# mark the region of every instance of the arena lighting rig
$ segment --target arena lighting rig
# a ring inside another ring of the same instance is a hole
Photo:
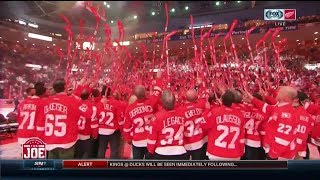
[[[28,37],[31,38],[37,39],[45,41],[52,41],[52,37],[41,35],[33,33],[28,33]]]

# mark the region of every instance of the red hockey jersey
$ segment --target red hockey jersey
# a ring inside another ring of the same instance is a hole
[[[43,102],[40,98],[36,96],[32,96],[24,100],[18,105],[17,114],[17,121],[19,125],[17,133],[18,143],[20,144],[24,144],[29,138],[36,137],[36,121],[41,118],[39,115],[42,108],[42,102]]]
[[[78,108],[80,101],[71,96],[69,96],[65,93],[59,93],[50,97],[44,101],[43,108],[40,117],[42,117],[37,123],[37,129],[45,131],[38,131],[43,136],[43,140],[46,144],[46,147],[48,151],[52,150],[56,148],[62,148],[66,149],[70,148],[75,144],[78,139],[79,130],[78,126],[78,122],[80,115],[80,113]]]
[[[119,130],[119,126],[121,123],[121,116],[118,104],[116,100],[112,99],[107,99],[103,98],[101,101],[102,103],[97,105],[99,106],[96,108],[98,109],[99,121],[99,134],[104,135],[109,135],[113,134],[116,130]]]
[[[123,101],[113,99],[117,105],[117,108],[120,120],[119,118],[119,128],[121,132],[122,133],[123,133],[124,117],[125,111],[128,105],[128,103]]]
[[[295,108],[298,119],[297,130],[297,138],[296,140],[297,146],[296,148],[299,154],[299,156],[304,157],[306,156],[306,152],[308,135],[310,134],[312,129],[314,125],[314,121],[309,113],[302,107]]]
[[[247,146],[254,147],[261,147],[262,143],[262,137],[260,133],[261,132],[261,128],[260,124],[265,122],[266,121],[268,116],[264,113],[259,110],[253,106],[249,104],[247,110],[244,115],[245,119],[245,127],[246,131],[245,136],[245,143]]]
[[[232,108],[237,110],[243,113],[244,116],[250,109],[247,104],[237,103],[233,103],[231,107]]]
[[[184,147],[184,122],[185,118],[183,113],[175,110],[171,111],[162,110],[155,114],[155,120],[151,124],[150,133],[148,137],[148,151],[152,154],[155,152],[161,155],[179,155],[183,154],[187,152]]]
[[[143,100],[138,100],[134,103],[128,106],[125,113],[125,119],[123,132],[125,141],[130,142],[132,141],[132,144],[137,147],[147,147],[147,137],[149,133],[150,127],[150,122],[155,118],[154,114],[158,104],[161,91],[161,85],[158,85],[162,82],[157,82],[157,86],[153,87],[155,88],[152,95],[147,99]]]
[[[296,131],[298,120],[294,109],[291,104],[287,103],[280,103],[276,106],[271,106],[255,98],[251,101],[254,105],[268,114],[270,114],[270,117],[268,121],[265,126],[265,130],[266,134],[264,145],[266,151],[271,158],[284,158],[288,156],[287,154],[291,152],[295,149],[295,143],[297,135]]]
[[[221,107],[214,109],[207,114],[205,114],[203,119],[205,123],[201,123],[201,127],[206,130],[208,130],[208,142],[207,155],[211,160],[216,159],[240,159],[244,152],[244,137],[245,133],[244,128],[244,119],[243,114],[239,111],[235,109],[226,107],[221,105]]]
[[[205,102],[201,101],[200,102],[188,103],[184,104],[179,111],[180,111],[184,114],[185,120],[184,141],[184,145],[185,149],[189,151],[194,150],[200,149],[207,141],[207,138],[199,124],[196,124],[197,120],[197,118],[201,117],[204,111],[205,107]]]
[[[90,137],[94,129],[98,128],[98,122],[96,117],[97,111],[97,109],[90,100],[81,100],[80,106],[79,107],[80,113],[80,117],[78,121],[79,131],[79,139],[81,140],[85,140],[90,139]]]

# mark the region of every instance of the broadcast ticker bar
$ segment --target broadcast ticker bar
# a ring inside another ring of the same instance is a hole
[[[149,160],[142,161],[132,160],[125,160],[121,161],[111,160],[63,160],[63,169],[124,169],[168,169],[166,168],[175,169],[187,169],[191,168],[202,169],[287,169],[288,167],[287,161],[167,161],[163,160],[159,161]]]

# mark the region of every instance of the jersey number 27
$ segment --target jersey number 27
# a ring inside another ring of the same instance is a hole
[[[223,148],[231,149],[235,149],[235,143],[239,136],[240,132],[240,128],[238,127],[230,126],[230,127],[223,125],[218,125],[217,128],[218,131],[222,131],[222,134],[216,139],[214,145]],[[231,142],[228,144],[225,140],[226,137],[230,135],[234,134],[233,135]]]

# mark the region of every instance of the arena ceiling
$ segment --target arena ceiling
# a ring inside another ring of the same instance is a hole
[[[165,17],[164,7],[164,3],[168,3],[170,18],[188,18],[191,13],[194,16],[199,16],[211,14],[219,14],[242,10],[258,6],[270,5],[275,4],[274,1],[265,2],[247,1],[93,1],[92,3],[95,7],[100,6],[100,12],[102,15],[102,8],[106,13],[106,21],[112,26],[117,20],[121,20],[126,26],[148,25],[150,23],[157,21],[164,21]],[[2,1],[0,4],[0,18],[21,19],[44,26],[47,26],[57,28],[62,28],[64,25],[64,21],[59,17],[59,13],[65,15],[74,24],[78,24],[81,18],[85,22],[84,26],[92,29],[95,25],[95,19],[92,13],[87,10],[83,5],[85,1]],[[275,2],[276,4],[280,4],[284,2]],[[139,21],[135,20],[139,17]]]
[[[108,19],[112,20],[123,20],[127,19],[131,16],[137,15],[140,18],[148,19],[149,18],[156,19],[160,15],[164,15],[164,3],[168,3],[170,14],[171,17],[178,17],[189,16],[190,14],[199,15],[211,12],[220,12],[223,10],[237,10],[247,8],[251,5],[250,1],[248,2],[235,1],[231,2],[221,1],[147,1],[97,1],[92,3],[97,6],[99,5],[104,8],[107,13]],[[26,17],[33,17],[56,22],[62,22],[59,18],[55,17],[59,14],[64,13],[71,15],[67,17],[73,19],[82,18],[86,19],[91,17],[84,14],[81,14],[84,9],[81,5],[85,1],[5,1],[1,3],[2,15],[13,15],[17,17],[23,16]],[[219,5],[215,5],[218,2]],[[82,15],[86,16],[78,16]]]
[[[223,17],[223,13],[236,12],[241,10],[245,13],[248,8],[278,7],[285,4],[295,3],[296,1],[285,2],[267,1],[260,2],[252,1],[166,1],[93,1],[92,5],[96,7],[100,6],[100,15],[104,9],[106,16],[105,20],[111,28],[113,38],[116,38],[118,33],[117,20],[123,21],[126,36],[132,36],[138,33],[147,32],[152,29],[153,32],[163,32],[165,24],[165,20],[164,3],[168,3],[168,7],[170,19],[169,22],[173,22],[175,17],[179,21],[184,17],[189,20],[189,16],[191,13],[194,17],[208,15]],[[79,23],[80,19],[84,21],[84,33],[89,35],[93,34],[96,20],[92,13],[84,7],[84,1],[0,1],[0,19],[4,19],[8,18],[18,20],[34,23],[39,25],[38,33],[49,36],[49,32],[62,34],[66,38],[66,32],[63,28],[66,23],[58,16],[61,14],[65,15],[70,21],[72,25],[72,29],[75,35],[79,33]],[[98,33],[102,38],[105,34],[103,28],[99,28]],[[155,26],[157,22],[159,26]],[[149,27],[148,31],[145,29]]]

